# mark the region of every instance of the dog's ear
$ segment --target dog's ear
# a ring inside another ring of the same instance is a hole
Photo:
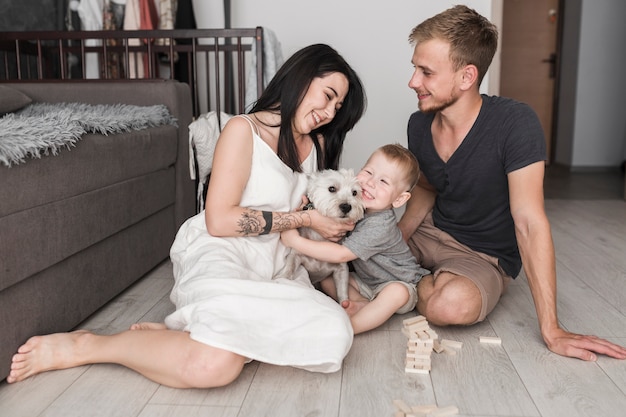
[[[314,171],[304,174],[306,175],[307,181],[311,181],[313,179],[322,172],[320,171]]]
[[[354,173],[353,169],[340,168],[338,171],[340,173],[345,177],[354,177]]]

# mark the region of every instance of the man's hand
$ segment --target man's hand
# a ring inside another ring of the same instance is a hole
[[[553,352],[563,356],[576,358],[587,361],[593,361],[597,360],[597,354],[601,354],[618,359],[626,359],[626,348],[615,344],[595,336],[583,335],[568,332],[560,328],[558,328],[543,336],[549,349]]]

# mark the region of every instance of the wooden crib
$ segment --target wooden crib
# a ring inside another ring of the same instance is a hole
[[[188,83],[192,93],[194,116],[213,110],[217,112],[236,114],[246,112],[246,91],[255,88],[254,98],[259,96],[263,88],[263,29],[258,27],[234,29],[191,29],[124,31],[56,31],[0,32],[0,82],[75,80],[79,82],[105,82],[112,79],[137,82],[143,79],[168,78]]]

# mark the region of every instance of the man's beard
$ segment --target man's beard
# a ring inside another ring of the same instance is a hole
[[[418,101],[418,108],[421,112],[426,113],[434,113],[442,111],[456,103],[458,100],[458,96],[454,95],[450,95],[444,102],[436,103],[430,107],[424,107],[421,101]]]

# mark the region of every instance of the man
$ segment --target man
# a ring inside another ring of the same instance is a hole
[[[549,349],[555,353],[587,360],[595,360],[598,353],[621,359],[626,358],[626,349],[602,339],[570,333],[559,327],[556,309],[556,273],[554,249],[548,220],[544,210],[543,183],[546,154],[543,133],[536,115],[527,105],[505,98],[480,95],[479,87],[497,48],[497,28],[484,17],[465,6],[455,6],[425,21],[413,29],[409,39],[415,46],[412,62],[416,69],[408,85],[417,92],[420,110],[411,116],[408,126],[409,149],[417,156],[423,174],[399,223],[402,232],[418,261],[433,272],[418,283],[418,310],[436,325],[467,325],[481,321],[492,311],[511,279],[517,276],[523,263],[535,304],[542,336]]]

